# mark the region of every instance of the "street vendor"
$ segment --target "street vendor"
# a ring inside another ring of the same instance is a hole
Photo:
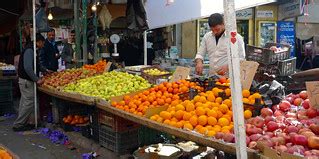
[[[39,78],[37,74],[34,73],[34,54],[33,47],[32,43],[29,43],[24,50],[20,56],[19,61],[18,70],[19,82],[19,86],[21,94],[20,104],[19,105],[18,116],[13,125],[13,130],[16,131],[23,131],[30,130],[34,128],[35,127],[27,123],[29,119],[33,113],[34,107],[34,94],[35,96],[34,87],[34,83],[41,85],[43,82],[43,80]],[[37,53],[39,49],[43,48],[45,41],[44,37],[40,34],[38,33],[36,36],[36,43]],[[40,66],[39,64],[39,60],[37,58],[37,71],[46,72],[45,68]]]
[[[203,74],[203,63],[206,53],[208,54],[209,62],[209,73],[210,75],[218,73],[219,74],[223,75],[228,73],[228,68],[227,41],[225,31],[225,26],[224,19],[222,15],[218,13],[215,13],[210,16],[208,20],[208,24],[211,29],[211,31],[205,34],[202,40],[200,45],[199,50],[195,57],[196,69],[195,67],[196,74],[201,75]],[[236,36],[237,40],[239,56],[241,59],[245,59],[245,52],[243,38],[238,33]]]

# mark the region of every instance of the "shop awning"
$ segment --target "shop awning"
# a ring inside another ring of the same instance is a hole
[[[207,17],[213,13],[221,13],[224,11],[223,6],[223,0],[173,0],[173,3],[167,4],[168,0],[147,0],[145,6],[148,20],[149,28],[152,29],[158,28],[171,25]],[[236,10],[239,10],[253,7],[270,3],[276,2],[278,0],[235,0],[235,4]]]

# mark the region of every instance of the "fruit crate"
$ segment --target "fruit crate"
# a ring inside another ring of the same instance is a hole
[[[0,116],[1,116],[8,113],[14,113],[13,102],[11,101],[7,101],[9,102],[0,102]]]
[[[125,119],[115,115],[102,110],[99,110],[99,124],[102,124],[110,128],[114,131],[117,132],[121,132],[126,131],[132,129],[138,128],[140,125],[134,122]]]
[[[157,81],[159,79],[167,79],[173,74],[169,73],[161,75],[150,75],[144,72],[146,71],[144,70],[155,69],[155,68],[161,71],[167,71],[157,66],[152,66],[150,67],[142,68],[141,71],[141,77],[142,77],[148,81],[149,83],[154,84],[158,84]]]
[[[157,143],[163,142],[163,138],[160,138],[162,137],[160,136],[165,134],[161,132],[160,131],[143,126],[141,126],[138,131],[138,142],[140,147]]]
[[[273,43],[267,43],[265,47],[265,48],[258,47],[250,45],[247,45],[246,52],[246,58],[247,60],[256,61],[260,63],[268,65],[269,64],[273,64],[279,61],[287,59],[290,57],[290,49],[291,49],[290,45]],[[286,50],[284,51],[276,52],[276,53],[272,50],[268,48],[272,47],[273,46],[278,46],[284,49]]]
[[[296,57],[291,58],[286,60],[283,60],[278,62],[279,76],[286,76],[294,74],[296,71],[296,59],[297,61]]]
[[[130,153],[136,149],[138,148],[138,129],[131,129],[127,131],[121,132],[116,132],[109,127],[105,126],[106,125],[101,124],[99,128],[99,143],[104,147],[120,155],[127,154],[125,153]]]
[[[81,130],[82,136],[86,137],[90,139],[92,139],[97,142],[99,142],[99,125],[95,125],[89,124],[89,125],[81,127]]]

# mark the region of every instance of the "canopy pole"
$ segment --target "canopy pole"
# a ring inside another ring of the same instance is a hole
[[[36,58],[37,55],[36,50],[36,27],[35,12],[36,8],[35,4],[36,4],[35,0],[31,1],[33,2],[33,43],[34,59],[34,73],[37,74],[36,61],[37,63]],[[38,125],[37,120],[37,86],[35,81],[34,84],[34,109],[35,123],[35,127],[36,129]],[[24,58],[22,57],[21,57],[19,58]]]
[[[74,24],[75,28],[74,26],[75,32],[75,47],[76,45],[75,49],[76,53],[75,57],[76,55],[76,59],[79,63],[79,61],[82,57],[81,56],[81,51],[80,38],[81,38],[79,26],[80,26],[79,23],[79,15],[78,0],[74,0]],[[78,68],[78,63],[77,66]]]
[[[95,11],[94,14],[93,25],[94,23],[94,34],[95,38],[94,45],[94,63],[95,63],[97,62],[99,57],[98,55],[97,44],[97,39],[98,41],[97,36],[97,28],[98,30],[97,25],[98,25],[97,20],[97,11]],[[94,4],[96,5],[96,0],[94,0]]]
[[[144,65],[147,65],[147,30],[145,30],[144,33]]]
[[[82,23],[83,33],[82,31],[83,35],[82,34],[83,38],[83,45],[82,43],[83,51],[83,64],[87,64],[88,60],[87,42],[87,3],[88,5],[87,0],[82,0]]]
[[[224,0],[224,10],[226,30],[226,37],[228,43],[228,47],[227,52],[228,58],[229,76],[231,80],[231,92],[233,109],[234,129],[236,142],[235,147],[236,145],[236,153],[237,159],[246,159],[247,157],[246,138],[244,118],[243,114],[242,93],[242,89],[240,74],[240,61],[238,49],[237,29],[236,22],[235,5],[234,0]]]

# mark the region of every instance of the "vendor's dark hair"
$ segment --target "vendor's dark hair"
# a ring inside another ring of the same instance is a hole
[[[39,41],[45,41],[45,38],[39,33],[37,33],[36,35],[36,39],[37,43]]]
[[[54,28],[50,28],[48,32],[55,32],[55,29]]]
[[[75,33],[75,32],[74,28],[72,31],[71,29],[71,33]]]
[[[210,16],[208,20],[208,23],[210,27],[215,27],[216,25],[220,25],[224,23],[224,19],[222,15],[218,13],[215,13],[211,15]]]

